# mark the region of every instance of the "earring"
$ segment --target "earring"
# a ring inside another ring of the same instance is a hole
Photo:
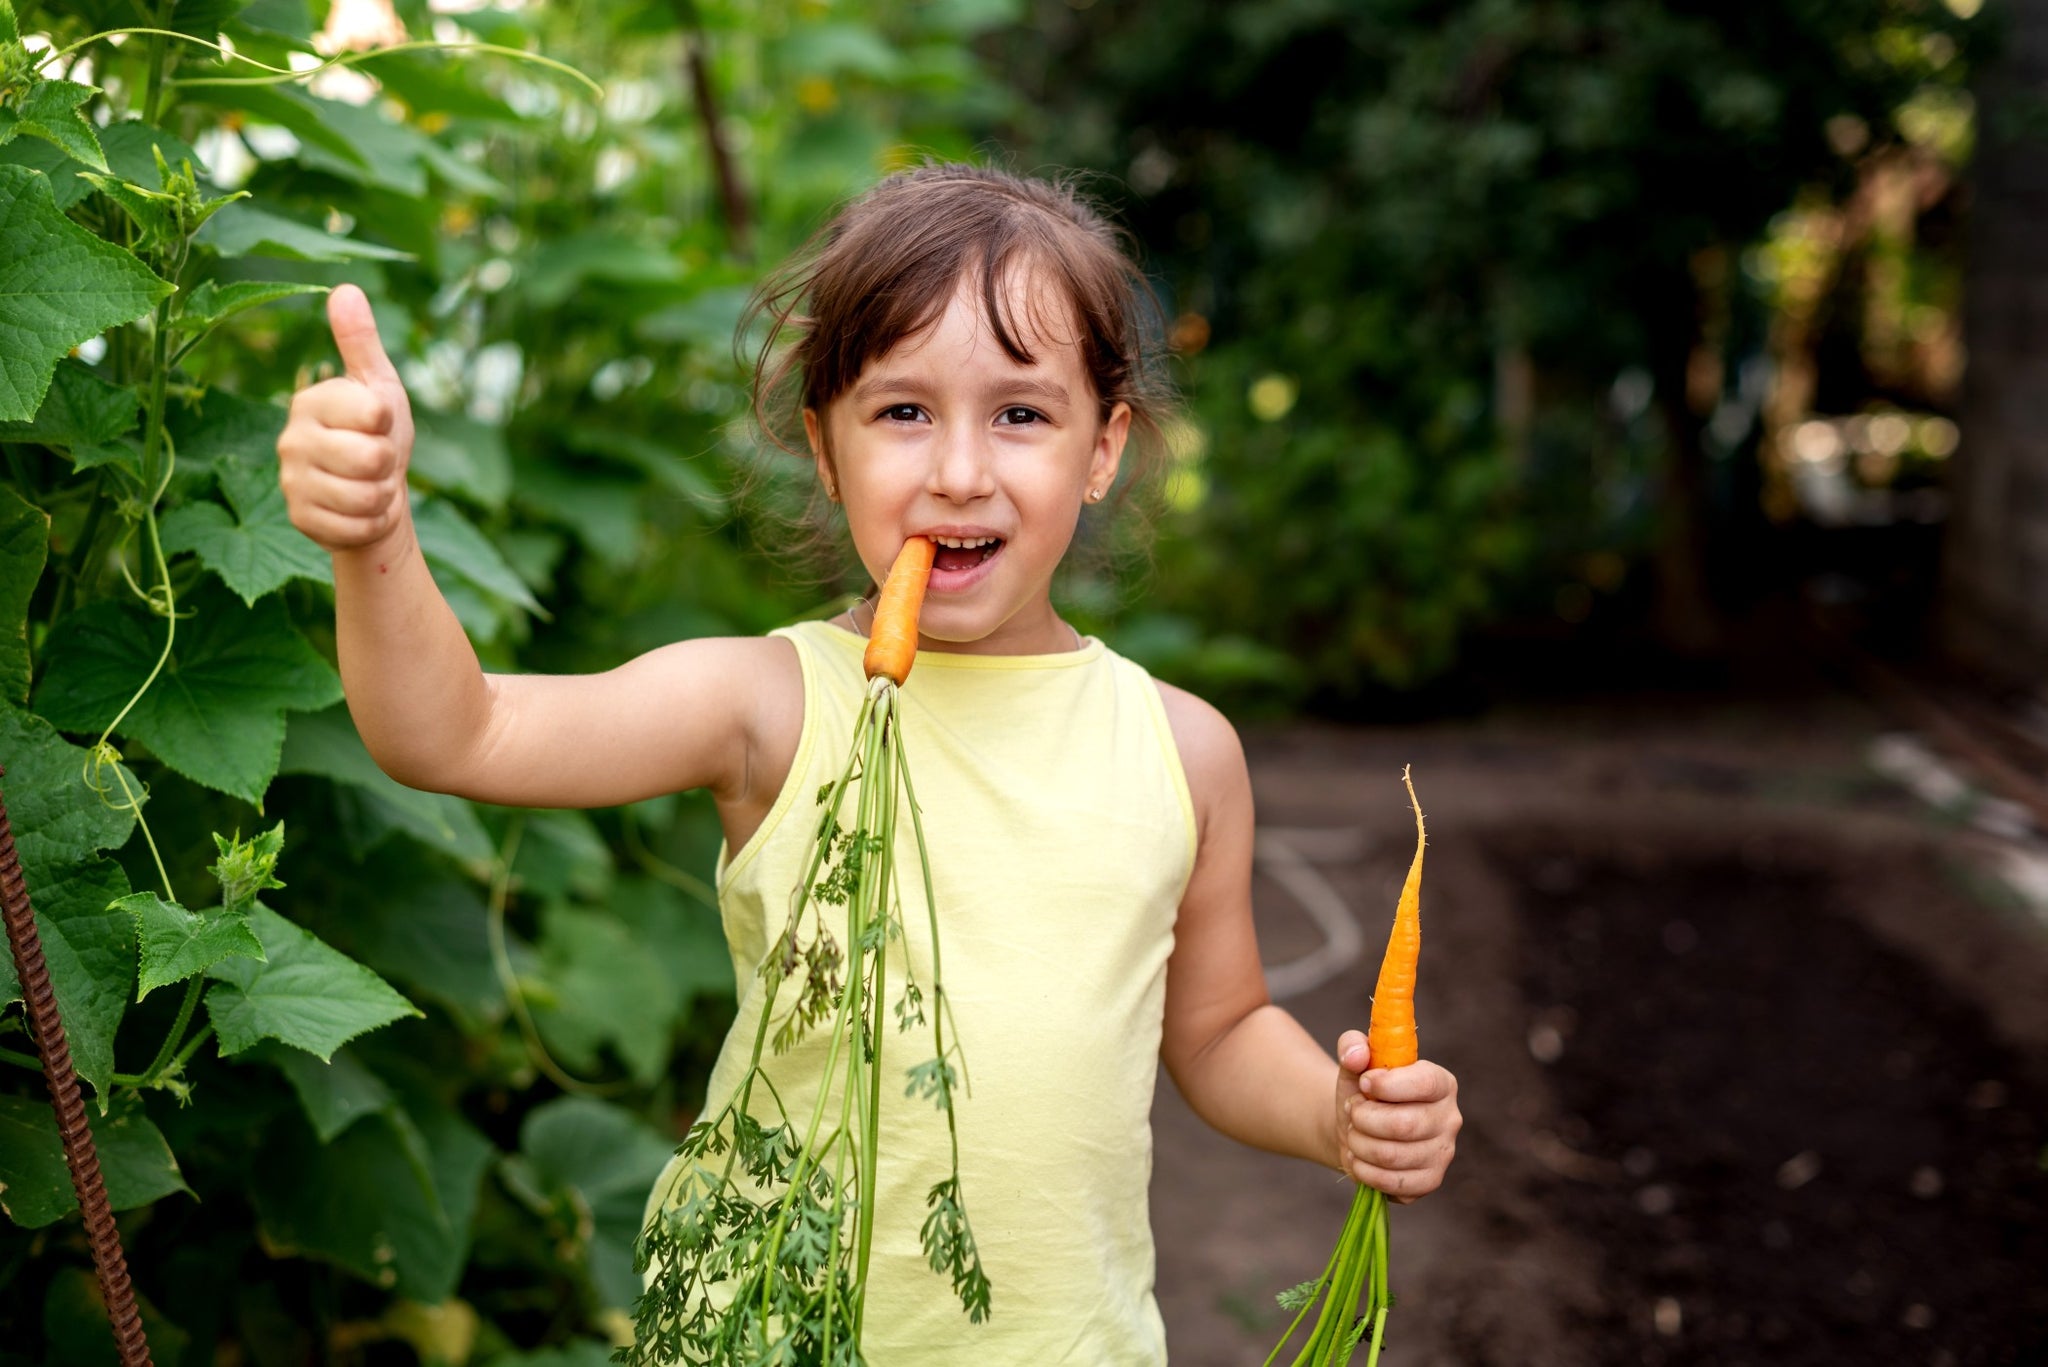
[[[1088,492],[1087,496],[1090,502],[1098,502],[1103,496],[1103,491],[1099,488],[1091,488]]]

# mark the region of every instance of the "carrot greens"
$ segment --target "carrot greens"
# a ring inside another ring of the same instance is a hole
[[[614,1361],[639,1367],[683,1361],[758,1367],[859,1365],[874,1223],[895,1213],[875,1209],[884,1076],[884,1001],[891,951],[905,940],[895,859],[899,818],[908,812],[931,934],[932,978],[922,984],[902,954],[901,989],[885,1007],[899,1034],[929,1029],[930,1054],[907,1070],[906,1094],[931,1101],[947,1116],[951,1170],[928,1191],[920,1241],[932,1270],[947,1278],[972,1323],[988,1318],[991,1294],[962,1199],[954,1095],[964,1084],[964,1068],[940,974],[937,914],[925,836],[902,745],[897,688],[909,668],[907,655],[898,670],[870,678],[843,771],[818,791],[817,829],[789,919],[759,967],[767,990],[746,1072],[728,1102],[693,1125],[676,1153],[684,1160],[636,1246],[636,1265],[649,1278],[635,1311],[635,1344],[616,1353]],[[763,1059],[785,1053],[821,1027],[825,1032],[825,1064],[816,1097],[792,1114]],[[909,642],[914,653],[916,601],[911,600]]]

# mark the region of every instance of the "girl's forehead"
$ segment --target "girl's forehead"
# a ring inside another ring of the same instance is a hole
[[[1054,273],[1027,258],[1016,262],[996,275],[993,318],[981,268],[962,271],[943,307],[924,328],[900,338],[893,346],[868,358],[862,368],[863,376],[887,366],[951,367],[962,364],[1029,370],[1082,368],[1075,303]],[[1018,359],[1004,344],[1005,336],[1030,359]]]

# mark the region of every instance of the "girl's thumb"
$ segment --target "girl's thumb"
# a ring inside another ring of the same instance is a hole
[[[1336,1052],[1342,1075],[1340,1082],[1353,1082],[1368,1069],[1370,1062],[1369,1048],[1366,1033],[1356,1030],[1348,1030],[1340,1036]]]
[[[369,302],[361,289],[353,285],[345,284],[335,287],[329,294],[327,309],[333,336],[348,377],[370,386],[394,383],[399,379],[396,370],[382,346]]]

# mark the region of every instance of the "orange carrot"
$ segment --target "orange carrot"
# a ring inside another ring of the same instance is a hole
[[[1417,846],[1397,907],[1396,917],[1375,988],[1368,1037],[1371,1068],[1399,1067],[1414,1063],[1419,1056],[1414,1000],[1420,944],[1419,901],[1425,839],[1423,819],[1406,767],[1403,776],[1416,817]]]
[[[936,545],[929,537],[915,536],[907,539],[882,586],[874,612],[864,659],[865,674],[870,680],[884,675],[900,686],[912,667],[918,643],[918,618],[935,555]]]

